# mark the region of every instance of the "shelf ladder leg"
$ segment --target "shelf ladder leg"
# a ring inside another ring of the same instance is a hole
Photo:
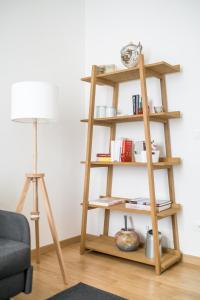
[[[145,140],[146,143],[147,161],[148,178],[149,184],[150,201],[151,209],[151,216],[153,232],[154,244],[154,250],[155,266],[156,274],[160,275],[161,271],[161,264],[159,248],[158,227],[157,216],[155,204],[156,198],[155,200],[155,195],[154,176],[152,160],[151,141],[150,129],[149,116],[148,102],[147,95],[146,82],[145,73],[144,62],[144,58],[142,54],[140,54],[139,57],[139,71],[140,77],[141,91],[143,106],[143,118],[144,122]]]
[[[169,121],[168,119],[164,126],[165,143],[166,149],[166,157],[170,158],[172,156],[171,149],[171,145],[170,130]],[[175,197],[174,180],[173,171],[173,167],[171,167],[167,170],[168,174],[168,179],[169,193],[170,199],[172,203],[176,203]],[[178,216],[175,215],[171,216],[172,222],[173,237],[174,247],[176,250],[180,251],[179,241],[178,230],[177,217]],[[167,98],[166,83],[165,76],[163,75],[160,79],[161,93],[162,103],[164,111],[167,112],[168,110],[168,103]]]
[[[91,80],[90,95],[89,109],[88,124],[87,136],[86,155],[85,171],[84,188],[83,197],[82,218],[81,236],[80,253],[83,254],[85,250],[86,231],[87,227],[87,223],[88,203],[89,192],[90,174],[91,162],[92,144],[93,132],[94,114],[95,100],[96,88],[96,84],[97,66],[93,65],[92,68]]]
[[[106,196],[109,197],[112,195],[112,189],[113,171],[113,166],[108,166],[107,173],[107,179],[106,192]],[[113,95],[112,106],[116,108],[116,112],[118,108],[118,102],[119,84],[117,83],[115,83],[113,87]],[[105,209],[104,222],[103,235],[104,235],[108,236],[109,230],[109,224],[110,214],[110,210]],[[111,154],[111,141],[114,140],[115,140],[116,132],[116,124],[113,124],[110,129],[110,139],[109,150]]]

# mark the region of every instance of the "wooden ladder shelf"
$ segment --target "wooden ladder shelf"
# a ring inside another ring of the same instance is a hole
[[[180,205],[176,204],[174,187],[173,166],[180,164],[180,158],[173,158],[171,151],[170,133],[169,120],[173,118],[180,118],[180,112],[168,112],[168,108],[165,77],[165,74],[180,72],[180,66],[167,64],[166,62],[161,62],[153,64],[145,65],[142,53],[139,57],[138,67],[102,74],[97,74],[97,66],[93,65],[91,77],[82,78],[82,80],[91,83],[90,95],[89,112],[88,118],[80,121],[88,123],[87,140],[85,165],[85,173],[84,188],[82,208],[82,223],[80,251],[82,255],[86,249],[92,250],[154,266],[155,270],[158,275],[181,259],[181,254],[179,244],[177,218],[177,214],[180,209]],[[90,174],[91,168],[96,167],[107,167],[107,176],[106,197],[112,197],[112,188],[113,170],[115,165],[119,166],[146,167],[148,172],[148,176],[150,200],[150,211],[126,208],[124,204],[116,205],[105,208],[103,234],[97,237],[92,237],[86,233],[88,210],[101,207],[89,204],[89,196]],[[141,163],[133,162],[129,163],[115,162],[101,162],[91,161],[93,133],[93,126],[97,125],[110,127],[110,142],[115,139],[117,123],[135,122],[136,121],[143,121],[144,125],[146,147],[147,153],[147,163]],[[124,212],[149,215],[151,217],[154,240],[154,250],[155,256],[153,260],[146,257],[142,245],[137,251],[129,252],[120,251],[115,245],[114,238],[108,236],[110,213],[113,209]],[[112,106],[118,109],[118,101],[119,83],[129,81],[139,79],[140,81],[143,110],[143,115],[124,116],[120,116],[105,118],[94,118],[96,85],[107,85],[113,87],[113,95]],[[172,203],[171,208],[157,213],[155,204],[156,200],[155,194],[154,173],[156,169],[166,169],[168,176],[169,196]],[[152,163],[151,146],[150,121],[160,122],[164,125],[164,130],[166,153],[166,157],[157,163]],[[146,77],[156,77],[160,82],[163,111],[165,112],[156,114],[149,113],[146,83]],[[172,222],[173,239],[174,249],[165,249],[161,258],[159,251],[158,226],[158,220],[166,217],[170,217]]]

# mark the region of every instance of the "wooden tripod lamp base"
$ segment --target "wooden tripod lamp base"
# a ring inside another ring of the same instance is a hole
[[[38,201],[38,188],[40,188],[44,206],[47,216],[50,229],[55,246],[61,271],[63,278],[65,284],[66,282],[66,276],[62,254],[60,245],[52,212],[44,179],[44,173],[38,173],[37,162],[38,155],[37,138],[37,126],[41,121],[42,123],[49,122],[56,119],[57,115],[57,105],[58,91],[57,87],[48,82],[32,81],[15,82],[12,86],[11,95],[11,119],[16,122],[29,123],[33,124],[33,174],[27,174],[21,195],[17,207],[17,212],[22,212],[27,194],[31,181],[33,185],[33,192],[34,206],[33,211],[31,214],[31,218],[35,223],[36,249],[36,262],[39,263],[40,261],[39,222],[40,215]]]
[[[27,174],[21,194],[17,205],[16,211],[20,213],[23,209],[27,193],[29,189],[31,181],[33,183],[34,193],[34,210],[31,214],[31,218],[35,223],[36,246],[36,262],[38,263],[40,262],[40,258],[39,233],[39,222],[40,214],[38,210],[38,188],[40,188],[42,196],[42,198],[44,206],[47,216],[48,222],[53,240],[55,247],[59,263],[60,268],[64,283],[66,284],[66,275],[62,253],[55,224],[49,199],[45,183],[44,178],[45,175],[42,173],[38,174],[32,173],[34,174]]]

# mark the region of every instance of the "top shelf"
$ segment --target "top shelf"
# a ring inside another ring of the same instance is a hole
[[[100,85],[107,85],[114,86],[115,83],[125,82],[128,81],[139,79],[139,67],[132,67],[134,68],[130,68],[102,74],[97,75],[96,78],[96,83]],[[163,76],[162,75],[171,73],[180,72],[180,65],[171,65],[163,61],[157,63],[144,65],[146,77],[155,77],[160,78]],[[91,82],[91,76],[87,77],[85,77],[81,79],[82,81]]]

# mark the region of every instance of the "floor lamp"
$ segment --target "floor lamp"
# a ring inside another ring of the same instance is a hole
[[[57,88],[47,82],[33,81],[25,81],[23,82],[19,82],[12,85],[11,96],[11,118],[13,121],[33,124],[33,173],[29,174],[26,174],[24,185],[17,205],[16,211],[20,213],[23,209],[27,193],[32,182],[33,188],[33,210],[31,213],[31,218],[35,223],[36,253],[36,262],[40,264],[40,252],[39,229],[39,221],[40,217],[39,208],[38,189],[41,189],[42,198],[48,221],[55,247],[64,283],[66,283],[66,276],[65,267],[57,232],[47,191],[44,179],[44,173],[38,173],[37,160],[38,162],[37,135],[37,127],[39,122],[48,122],[56,118],[57,104],[56,106],[57,94]]]

